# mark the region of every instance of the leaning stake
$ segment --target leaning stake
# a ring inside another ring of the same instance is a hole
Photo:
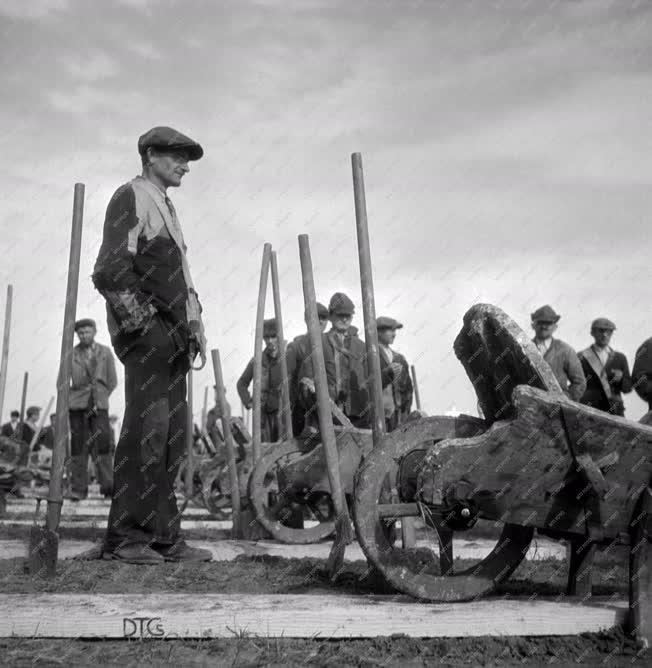
[[[4,401],[7,373],[9,349],[11,321],[12,302],[13,292],[13,287],[10,283],[7,288],[3,337],[2,348],[2,354],[0,364],[0,418],[1,418],[4,405]]]
[[[286,343],[284,336],[277,261],[277,256],[276,251],[272,251],[271,258],[271,269],[273,296],[276,327],[279,346],[279,359],[281,371],[281,406],[282,413],[281,428],[282,440],[290,439],[293,435],[289,393],[288,376],[286,362]]]
[[[261,425],[262,355],[264,316],[268,277],[271,257],[271,244],[265,242],[263,252],[259,287],[256,320],[254,351],[254,365],[252,399],[252,455],[254,464],[258,462],[261,454]]]
[[[72,370],[72,353],[74,341],[74,328],[77,300],[82,230],[84,198],[84,184],[75,184],[69,263],[59,371],[57,382],[57,392],[55,434],[45,528],[36,525],[32,527],[30,538],[29,569],[32,574],[41,574],[51,577],[55,576],[58,554],[58,529],[63,501],[62,493],[64,461],[67,449],[68,431],[68,409],[70,382]]]
[[[231,493],[232,515],[232,525],[231,538],[236,539],[242,538],[239,477],[238,476],[234,445],[230,422],[230,408],[226,399],[219,350],[215,349],[211,351],[218,403],[222,417],[222,424],[227,457]]]
[[[313,274],[308,235],[303,234],[298,236],[301,265],[305,309],[308,317],[308,327],[320,430],[327,466],[332,498],[336,513],[335,526],[336,531],[333,546],[328,559],[328,568],[331,578],[335,577],[342,567],[345,548],[353,539],[350,519],[340,479],[339,458],[332,419],[323,351],[321,330],[318,319]]]

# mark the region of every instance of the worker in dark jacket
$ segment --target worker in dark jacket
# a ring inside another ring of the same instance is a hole
[[[150,565],[171,561],[209,561],[212,557],[211,551],[190,547],[182,538],[174,485],[185,451],[187,421],[186,374],[198,355],[205,364],[206,348],[199,301],[191,278],[182,231],[175,209],[167,194],[168,187],[178,187],[188,170],[188,162],[202,158],[203,149],[197,142],[169,127],[155,127],[139,138],[138,147],[143,173],[118,189],[107,207],[102,243],[94,269],[94,285],[106,300],[109,330],[115,352],[125,367],[125,415],[114,461],[114,491],[104,546],[104,558]]]
[[[383,381],[383,404],[385,412],[386,428],[388,432],[397,428],[410,415],[413,396],[413,388],[409,370],[409,366],[404,356],[392,349],[391,345],[395,339],[397,330],[404,326],[393,318],[379,316],[376,321],[379,346],[381,377]]]
[[[643,401],[647,402],[649,411],[652,411],[652,337],[645,341],[638,349],[636,353],[632,374],[633,386],[636,392]]]
[[[15,438],[19,438],[20,434],[20,412],[16,410],[12,410],[10,414],[10,421],[2,425],[1,431],[1,435],[6,437]]]
[[[593,321],[591,328],[591,334],[594,339],[594,343],[586,349],[580,352],[579,356],[586,379],[586,389],[580,401],[585,404],[616,415],[624,416],[624,403],[622,397],[622,393],[629,393],[632,389],[632,381],[627,360],[624,354],[613,350],[609,345],[615,326],[613,322],[606,318],[598,318]]]
[[[261,397],[261,442],[271,443],[279,440],[280,434],[281,402],[281,370],[276,323],[275,319],[264,320],[263,337],[265,347],[262,356]],[[252,408],[253,400],[248,388],[253,381],[254,369],[254,358],[252,358],[237,382],[237,390],[241,400],[247,410]]]
[[[586,388],[586,381],[579,358],[571,346],[559,339],[553,338],[553,334],[557,328],[557,324],[561,316],[557,314],[551,306],[545,305],[531,314],[532,326],[535,332],[533,342],[545,360],[551,368],[563,392],[574,401],[579,401]]]
[[[286,349],[286,362],[288,373],[289,394],[292,416],[293,436],[299,436],[305,427],[305,409],[299,398],[299,389],[300,373],[303,363],[311,355],[311,347],[308,332],[295,337],[288,345]],[[317,301],[317,312],[322,334],[328,323],[329,313],[327,308]],[[307,324],[307,313],[304,318]]]

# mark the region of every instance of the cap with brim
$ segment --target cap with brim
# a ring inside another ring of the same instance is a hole
[[[277,336],[277,328],[275,319],[268,319],[264,320],[263,329],[263,337],[273,337]]]
[[[330,314],[350,316],[354,314],[355,310],[353,302],[346,294],[337,292],[333,295],[329,303],[328,309]]]
[[[89,318],[85,318],[77,321],[76,320],[74,328],[77,332],[80,328],[87,327],[91,327],[96,329],[96,324],[94,320]]]
[[[533,322],[550,323],[555,323],[559,320],[561,316],[556,313],[552,307],[548,305],[544,305],[531,314],[531,318]]]
[[[203,157],[204,151],[200,144],[183,134],[167,126],[159,126],[151,129],[140,137],[138,141],[138,151],[141,156],[145,155],[147,149],[151,147],[160,150],[166,150],[170,151],[179,150],[186,151],[189,161],[196,161]]]
[[[381,316],[377,318],[376,323],[377,330],[381,330],[388,329],[394,330],[399,329],[403,327],[402,323],[390,317]]]
[[[616,329],[615,324],[610,320],[606,318],[598,318],[593,321],[591,326],[591,330],[598,329],[610,330],[612,331]]]

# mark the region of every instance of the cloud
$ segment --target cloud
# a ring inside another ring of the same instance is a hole
[[[0,14],[15,19],[26,20],[39,19],[54,13],[66,10],[69,6],[69,0],[27,0],[23,2],[17,2],[13,0],[0,0]]]
[[[74,79],[89,83],[108,78],[117,74],[119,70],[115,59],[104,52],[97,51],[89,53],[75,53],[75,55],[69,54],[62,59],[64,67]]]

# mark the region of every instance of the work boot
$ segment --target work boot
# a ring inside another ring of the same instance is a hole
[[[128,545],[120,546],[111,551],[104,551],[102,558],[105,560],[116,560],[124,563],[144,565],[152,565],[163,564],[165,560],[161,555],[146,544],[133,543]]]
[[[206,549],[191,547],[185,541],[181,540],[170,546],[157,547],[156,551],[165,561],[176,562],[203,562],[212,560],[212,552]]]

